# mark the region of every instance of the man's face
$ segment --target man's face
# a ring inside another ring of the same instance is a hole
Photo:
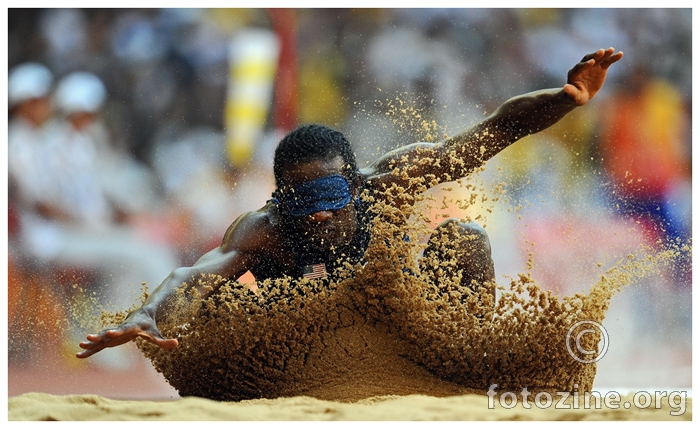
[[[53,113],[53,105],[49,97],[41,97],[27,100],[21,103],[17,107],[17,111],[19,115],[23,117],[36,127],[41,126],[49,119],[50,119]]]
[[[293,239],[300,239],[309,244],[315,251],[326,252],[350,244],[357,231],[357,217],[354,203],[357,193],[354,183],[350,183],[351,201],[342,208],[315,211],[309,214],[301,216],[286,215],[293,234]],[[319,179],[335,175],[342,175],[343,159],[339,156],[330,160],[318,160],[300,164],[289,164],[282,169],[281,176],[283,187],[278,190],[282,195],[293,195],[292,189],[306,183]],[[284,209],[284,198],[280,198],[282,202]]]

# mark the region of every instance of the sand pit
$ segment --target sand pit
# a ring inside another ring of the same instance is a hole
[[[678,406],[670,406],[666,403],[662,408],[638,408],[632,405],[628,410],[621,405],[618,409],[608,408],[603,405],[600,409],[573,409],[573,404],[567,404],[569,409],[539,408],[531,404],[531,409],[524,409],[520,404],[510,409],[501,407],[497,401],[491,409],[485,396],[472,394],[440,398],[421,395],[373,397],[356,403],[346,403],[322,400],[306,396],[272,399],[262,399],[237,402],[222,402],[193,397],[164,402],[115,400],[93,395],[77,395],[61,396],[39,393],[28,393],[9,399],[9,420],[55,420],[66,421],[175,420],[189,421],[214,420],[241,420],[248,421],[271,420],[285,421],[296,420],[338,421],[369,420],[415,421],[426,420],[482,420],[486,421],[573,420],[692,420],[691,398],[683,405],[685,412],[679,416],[672,415],[682,411]],[[621,397],[622,402],[632,403],[632,395]]]

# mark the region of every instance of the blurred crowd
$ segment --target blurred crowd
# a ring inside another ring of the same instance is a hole
[[[563,255],[555,246],[551,214],[567,213],[560,230],[572,222],[601,239],[611,239],[606,226],[632,221],[641,241],[690,239],[691,199],[691,9],[182,9],[10,9],[8,13],[8,126],[10,320],[24,320],[32,294],[51,287],[47,300],[76,300],[73,285],[97,294],[106,305],[128,308],[142,282],[153,288],[176,266],[193,263],[197,257],[218,244],[227,226],[241,213],[261,207],[273,191],[272,152],[281,135],[300,123],[320,122],[343,130],[355,147],[361,167],[386,150],[415,141],[440,139],[475,123],[508,98],[531,90],[564,85],[567,71],[585,54],[611,45],[626,55],[610,72],[608,81],[592,105],[578,110],[549,131],[524,140],[495,159],[491,180],[507,182],[509,205],[532,207],[519,213],[533,218],[525,232],[515,223],[493,219],[489,228],[507,229],[508,234],[521,232],[544,249],[551,240],[553,257]],[[669,290],[690,288],[690,265],[670,273]],[[555,288],[567,289],[567,276],[557,276],[555,268],[543,274]],[[543,210],[550,214],[540,229],[537,220]],[[272,74],[262,72],[273,57]],[[250,59],[252,66],[236,68]]]

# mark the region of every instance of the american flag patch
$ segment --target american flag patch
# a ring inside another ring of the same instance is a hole
[[[313,279],[326,278],[326,268],[324,263],[318,263],[320,264],[307,265],[305,268],[304,266],[303,275],[304,278]]]

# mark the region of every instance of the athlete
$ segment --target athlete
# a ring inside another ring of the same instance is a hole
[[[587,55],[568,72],[567,82],[563,87],[532,92],[508,100],[486,119],[461,133],[438,143],[416,143],[401,147],[382,156],[366,168],[358,171],[351,146],[342,133],[321,125],[304,125],[292,131],[281,140],[274,156],[274,172],[277,189],[265,206],[258,210],[241,215],[227,230],[220,246],[203,255],[193,266],[177,268],[152,293],[140,308],[131,312],[118,327],[90,335],[79,346],[85,350],[76,356],[84,359],[108,347],[118,346],[140,337],[165,349],[177,347],[179,341],[161,336],[158,325],[174,303],[177,289],[184,285],[197,289],[204,298],[218,289],[197,287],[196,279],[204,273],[235,280],[249,270],[257,280],[280,278],[284,276],[318,278],[332,276],[340,262],[362,262],[371,234],[371,211],[368,203],[373,200],[398,208],[413,204],[415,196],[424,190],[424,179],[428,179],[431,186],[464,177],[517,140],[550,127],[574,109],[587,103],[603,86],[609,67],[622,58],[623,53],[608,47]],[[495,280],[489,241],[485,231],[477,224],[448,220],[435,228],[434,237],[449,234],[451,242],[460,244],[457,269],[462,270],[462,284],[471,285],[473,280],[480,284]],[[429,244],[423,256],[440,251],[434,244]]]

